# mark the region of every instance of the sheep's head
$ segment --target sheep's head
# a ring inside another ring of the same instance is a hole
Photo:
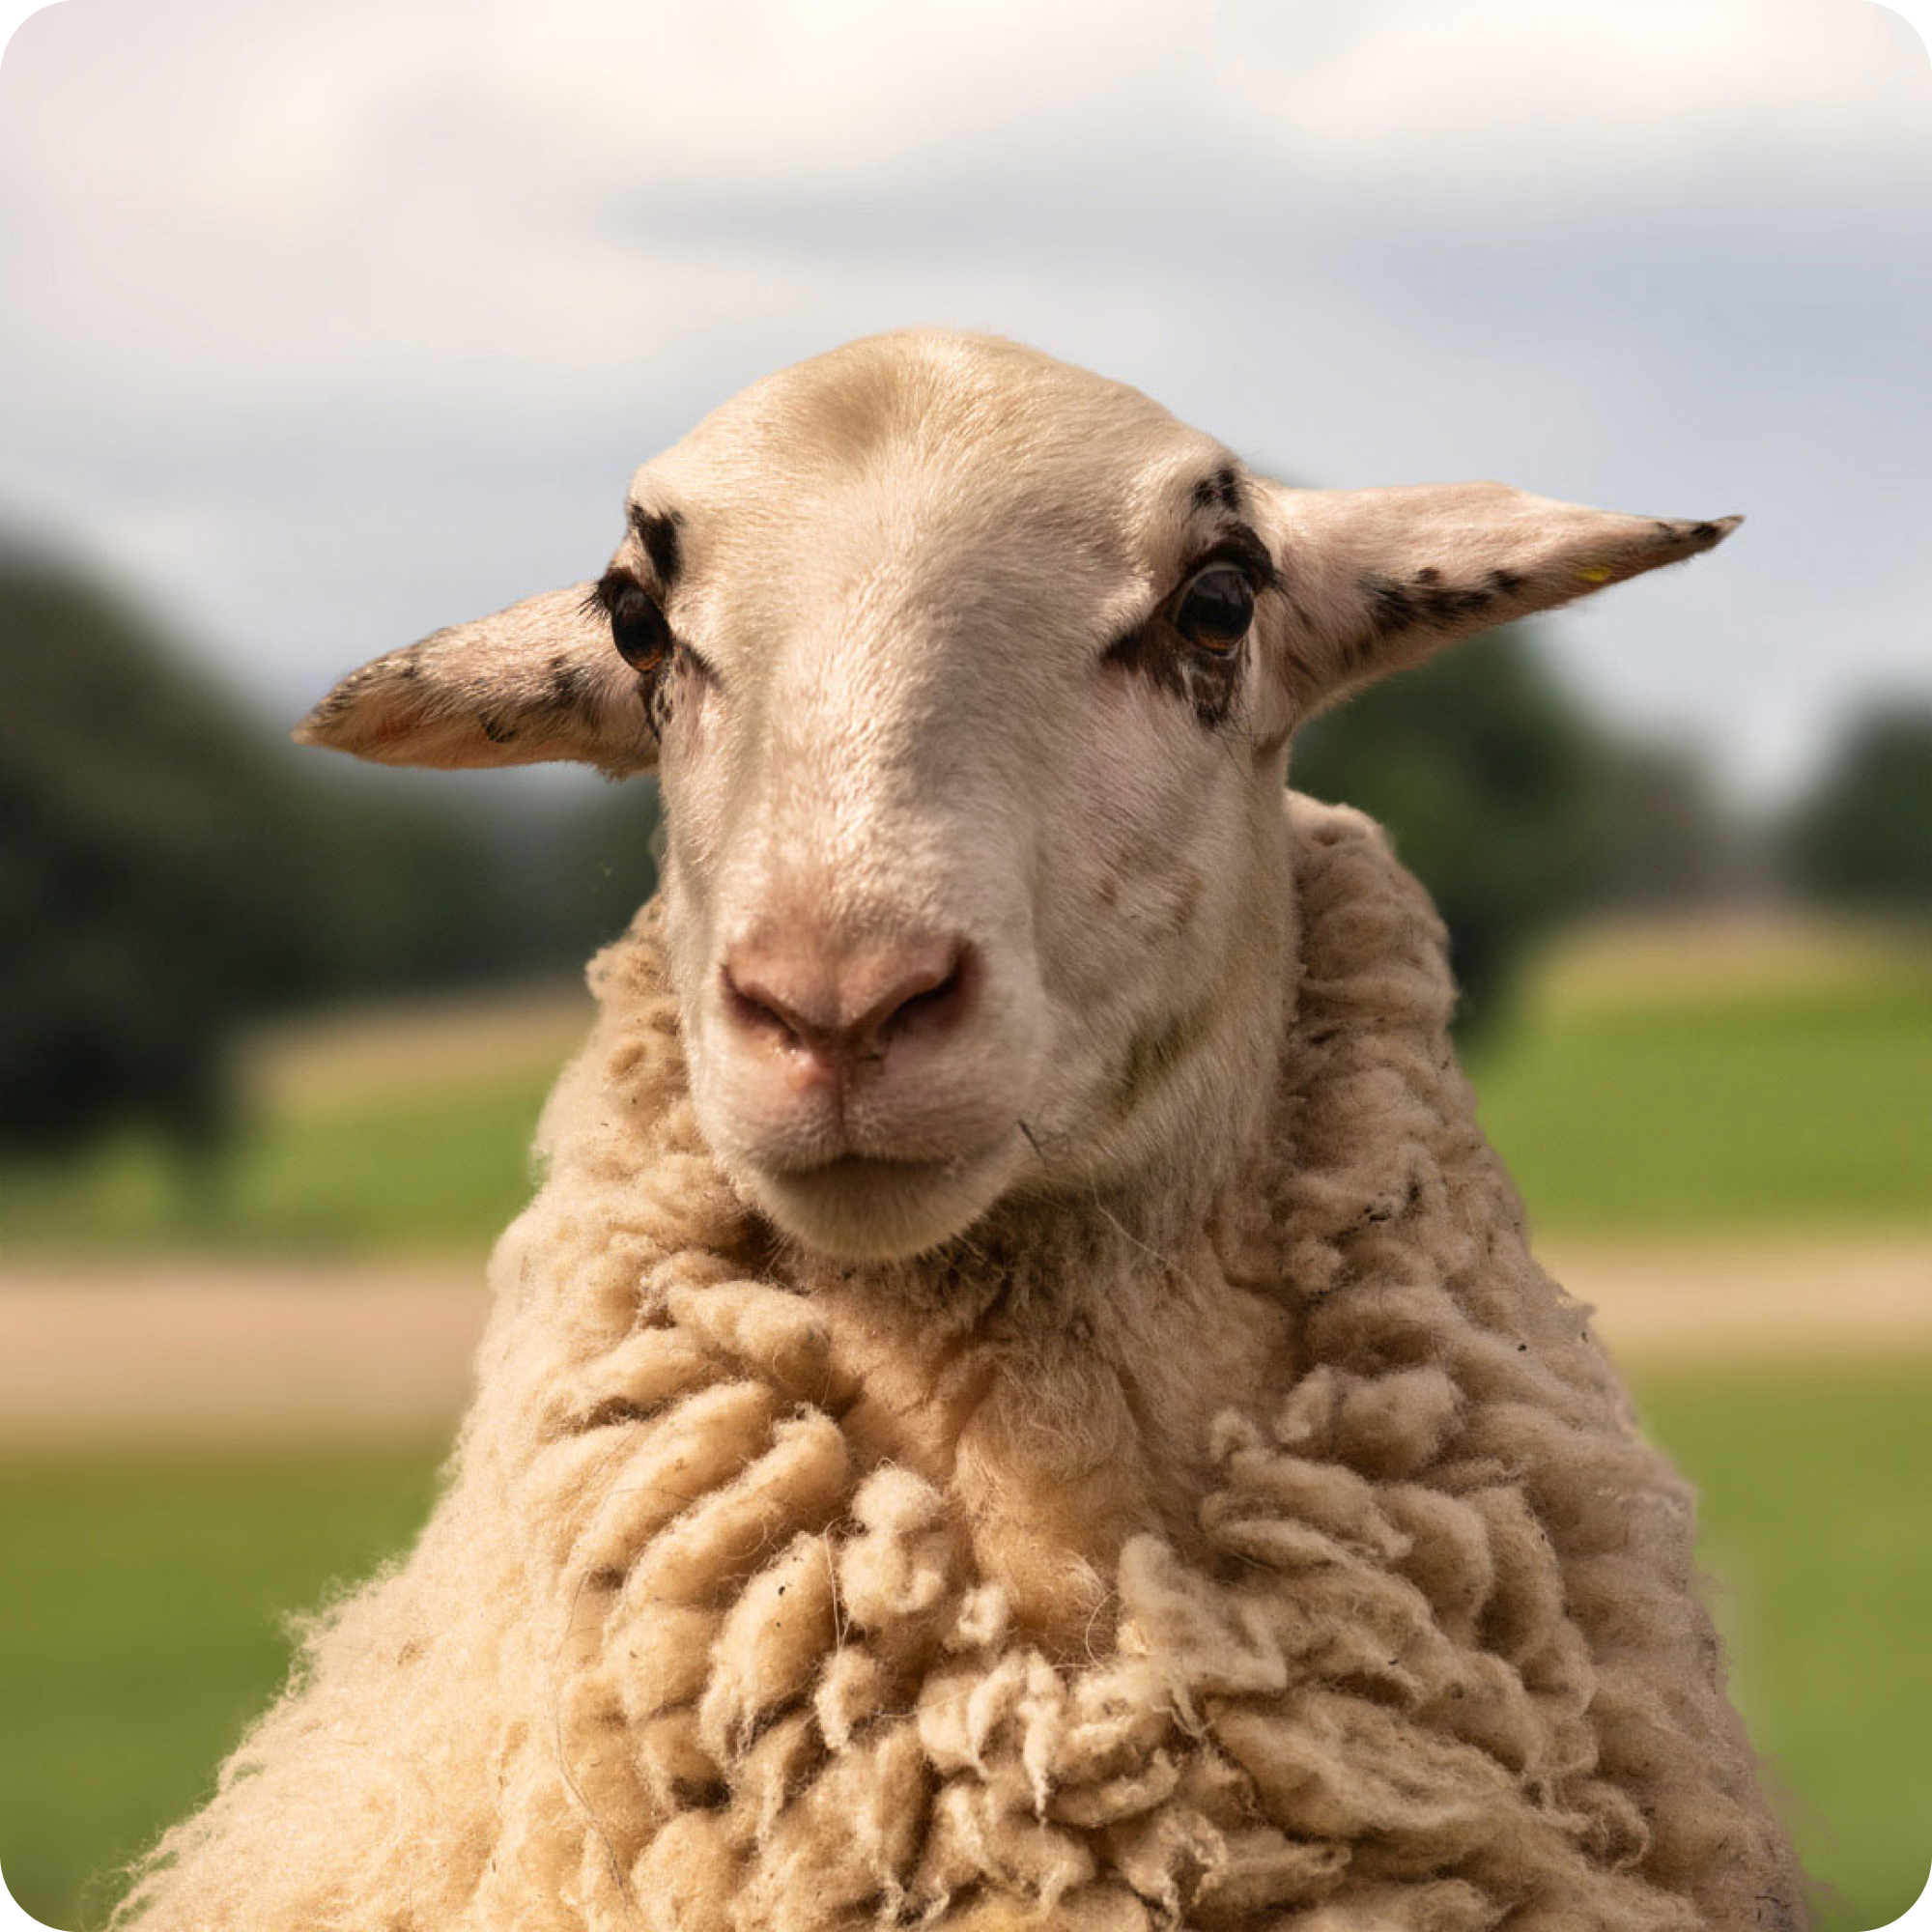
[[[1329,492],[1275,485],[1137,392],[996,339],[909,332],[854,344],[753,384],[632,478],[623,537],[603,575],[436,636],[353,672],[306,720],[298,737],[387,762],[455,766],[578,758],[618,775],[655,768],[665,790],[668,928],[698,1120],[734,1181],[792,1237],[845,1258],[907,1256],[953,1236],[1015,1192],[1106,1187],[1238,1139],[1278,1025],[1292,914],[1281,794],[1292,729],[1321,705],[1452,639],[1708,549],[1734,525],[1613,516],[1484,484]]]

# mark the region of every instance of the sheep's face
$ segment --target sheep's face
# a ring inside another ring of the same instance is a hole
[[[894,343],[820,359],[757,385],[633,479],[636,527],[603,583],[606,604],[650,596],[665,619],[652,673],[667,812],[668,925],[699,1121],[735,1178],[782,1229],[810,1244],[851,1256],[907,1254],[957,1234],[1011,1188],[1090,1186],[1134,1165],[1209,1110],[1239,1076],[1233,1045],[1268,1023],[1256,932],[1279,927],[1283,703],[1258,667],[1250,634],[1274,574],[1252,497],[1228,453],[1132,392],[1009,349]]]
[[[657,765],[666,797],[668,928],[698,1120],[735,1182],[791,1237],[848,1259],[909,1256],[956,1236],[1012,1192],[1107,1190],[1179,1161],[1203,1174],[1241,1144],[1272,1053],[1293,930],[1280,791],[1291,726],[1324,699],[1454,634],[1542,607],[1714,542],[1729,526],[1605,517],[1487,485],[1349,493],[1283,491],[1134,391],[987,338],[902,334],[853,345],[753,385],[632,479],[624,539],[601,578],[435,638],[355,672],[310,718],[302,736],[396,762],[480,763],[576,755],[618,772]]]

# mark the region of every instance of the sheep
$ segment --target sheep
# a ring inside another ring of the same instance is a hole
[[[119,1919],[138,1927],[815,1932],[880,1924],[1076,1932],[1678,1932],[1802,1924],[1802,1878],[1761,1792],[1693,1573],[1690,1493],[1642,1438],[1582,1309],[1543,1275],[1451,1048],[1443,928],[1372,823],[1286,789],[1290,735],[1303,718],[1447,640],[1711,549],[1736,525],[1612,516],[1486,484],[1321,492],[1276,485],[1137,392],[996,338],[911,331],[860,341],[754,384],[632,479],[623,538],[604,574],[382,657],[338,684],[297,735],[372,759],[446,767],[577,758],[614,774],[659,770],[667,822],[661,891],[589,971],[601,1014],[542,1117],[546,1180],[493,1257],[494,1312],[441,1500],[410,1554],[316,1621],[290,1687],[139,1876]]]

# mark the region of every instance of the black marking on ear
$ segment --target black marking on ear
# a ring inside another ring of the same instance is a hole
[[[1393,635],[1408,627],[1417,620],[1417,605],[1412,591],[1396,579],[1377,574],[1361,576],[1357,584],[1368,604],[1368,642]]]
[[[380,689],[390,677],[411,682],[422,677],[422,667],[412,647],[406,651],[391,653],[349,672],[313,707],[304,723],[310,728],[328,728],[353,713],[370,692]]]
[[[1355,581],[1366,608],[1366,621],[1360,633],[1338,646],[1339,668],[1345,680],[1374,670],[1382,646],[1388,640],[1416,630],[1465,631],[1503,621],[1513,613],[1509,605],[1529,580],[1503,567],[1489,570],[1480,583],[1445,583],[1440,567],[1424,566],[1402,578],[1377,573],[1364,574]]]
[[[1370,639],[1391,637],[1415,627],[1443,628],[1459,625],[1486,611],[1494,601],[1498,592],[1492,587],[1443,585],[1436,571],[1402,580],[1378,574],[1363,575],[1357,583],[1369,607]]]
[[[1653,520],[1657,529],[1663,540],[1673,545],[1704,547],[1715,543],[1724,533],[1713,521],[1676,522],[1668,520]]]
[[[568,653],[556,652],[548,661],[544,702],[551,710],[563,711],[578,709],[590,697],[596,683],[595,673],[589,666],[574,659]]]
[[[676,581],[681,563],[681,538],[682,513],[675,511],[653,512],[633,504],[628,511],[629,522],[644,550],[661,589],[668,590]]]

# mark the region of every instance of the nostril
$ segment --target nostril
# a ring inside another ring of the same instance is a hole
[[[964,941],[951,939],[934,947],[923,959],[912,963],[885,991],[856,1028],[878,1049],[902,1033],[949,1030],[963,1018],[972,998],[978,972],[977,954]]]
[[[793,1040],[802,1040],[813,1030],[767,984],[752,971],[735,971],[728,959],[721,966],[721,981],[726,1009],[735,1022],[750,1031],[780,1034]]]

